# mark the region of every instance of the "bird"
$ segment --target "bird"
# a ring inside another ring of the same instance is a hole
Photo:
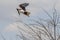
[[[30,12],[27,11],[26,8],[29,4],[30,3],[21,3],[23,4],[19,4],[20,10],[18,7],[17,9],[19,16],[20,14],[21,13],[22,13],[27,16],[29,16]]]

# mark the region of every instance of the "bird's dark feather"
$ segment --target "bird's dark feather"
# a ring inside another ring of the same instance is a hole
[[[30,4],[28,3],[22,3],[24,4],[20,4],[19,7],[21,7],[25,12],[26,10],[26,8],[24,8]]]

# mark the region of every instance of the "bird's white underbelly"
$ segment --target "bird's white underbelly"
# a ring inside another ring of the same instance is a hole
[[[20,13],[24,13],[24,10],[19,10]]]

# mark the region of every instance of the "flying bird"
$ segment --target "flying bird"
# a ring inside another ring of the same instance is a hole
[[[18,13],[20,16],[20,13],[24,13],[22,14],[29,16],[30,12],[26,11],[26,7],[30,4],[28,3],[24,3],[19,5],[20,9],[17,8]]]

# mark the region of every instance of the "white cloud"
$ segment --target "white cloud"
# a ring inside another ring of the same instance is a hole
[[[28,28],[26,27],[25,27],[23,23],[19,22],[17,22],[7,25],[3,31],[8,32],[14,31],[18,31],[19,29],[18,27],[22,28],[20,30],[22,29],[26,30]]]
[[[6,26],[8,27],[4,27],[6,28],[2,31],[8,32],[12,31],[16,31],[17,29],[17,24],[13,23],[15,24],[10,24]]]
[[[8,32],[12,31],[16,31],[17,30],[17,26],[14,22],[14,24],[11,24],[6,27],[3,31]]]

